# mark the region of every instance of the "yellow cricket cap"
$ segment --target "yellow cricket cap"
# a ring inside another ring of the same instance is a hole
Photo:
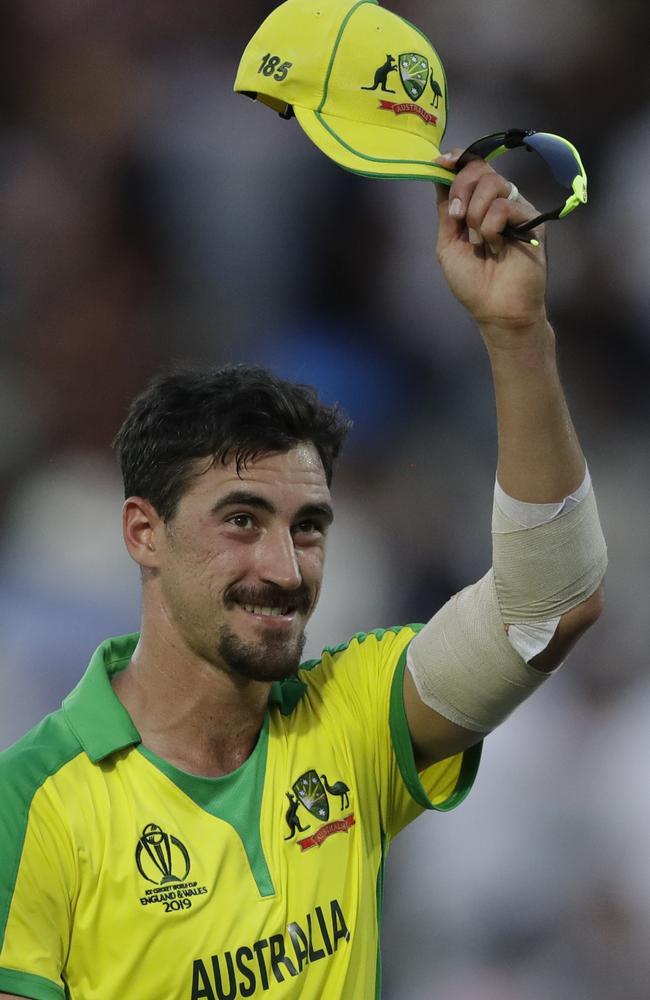
[[[356,173],[387,178],[429,179],[450,185],[456,175],[432,162],[439,154],[447,120],[447,88],[443,65],[427,37],[416,27],[372,0],[286,0],[267,17],[246,47],[239,66],[234,89],[266,104],[286,118],[294,114],[310,139],[335,162]]]

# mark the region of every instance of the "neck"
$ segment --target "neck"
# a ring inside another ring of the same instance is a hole
[[[264,718],[270,687],[269,683],[236,678],[190,651],[175,632],[147,625],[146,616],[142,623],[140,639],[128,666],[113,678],[113,689],[131,716],[145,746],[175,766],[195,774],[213,777],[231,773],[248,758],[255,747]]]

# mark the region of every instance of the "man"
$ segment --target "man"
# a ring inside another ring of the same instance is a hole
[[[0,996],[94,1000],[204,1000],[257,996],[360,999],[380,995],[378,942],[383,860],[391,838],[425,808],[449,809],[464,798],[475,775],[482,738],[562,662],[573,643],[600,614],[605,550],[586,467],[560,386],[545,305],[545,249],[503,239],[503,228],[532,217],[533,211],[489,165],[475,160],[462,169],[449,190],[438,187],[438,258],[453,292],[476,319],[488,352],[496,393],[499,448],[494,519],[494,570],[450,601],[422,628],[411,626],[363,635],[300,666],[304,629],[318,599],[332,509],[328,484],[347,424],[311,394],[256,369],[234,368],[199,376],[181,372],[161,377],[135,401],[117,439],[125,482],[124,540],[143,577],[141,633],[105,642],[63,707],[2,756],[0,768]],[[457,153],[439,159],[453,168]]]

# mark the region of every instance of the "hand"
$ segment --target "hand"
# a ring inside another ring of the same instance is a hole
[[[473,160],[459,172],[451,187],[436,185],[439,221],[437,255],[450,288],[458,299],[476,319],[486,337],[492,328],[511,331],[527,329],[545,321],[546,259],[543,243],[543,226],[532,234],[541,242],[538,247],[501,236],[506,225],[522,223],[537,214],[535,208],[519,195],[516,200],[507,200],[512,185],[483,160]],[[455,150],[438,158],[437,163],[452,169],[462,150]]]

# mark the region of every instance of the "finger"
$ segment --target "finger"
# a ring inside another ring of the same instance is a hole
[[[498,255],[503,249],[505,240],[502,232],[508,224],[509,203],[506,199],[500,198],[495,200],[490,204],[481,224],[480,231],[481,240],[485,242],[494,255]]]
[[[504,237],[503,232],[507,226],[515,226],[534,217],[537,213],[533,206],[523,200],[520,202],[498,197],[491,203],[483,218],[479,231],[480,237],[489,247],[492,253],[497,254],[501,252],[508,237]],[[542,240],[543,226],[533,232],[529,236]]]
[[[497,199],[506,201],[512,189],[511,183],[494,171],[480,173],[476,180],[468,184],[464,191],[464,197],[468,199],[465,210],[465,221],[468,228],[471,242],[479,243],[483,240],[473,238],[473,234],[481,234],[484,220],[487,213],[491,206]],[[512,206],[515,202],[505,202]]]
[[[448,194],[449,208],[449,214],[458,221],[465,219],[467,208],[475,188],[483,177],[489,177],[498,178],[499,176],[491,167],[482,160],[476,159],[467,164],[457,175],[451,186]],[[506,194],[505,183],[502,178],[503,186],[500,192]]]

